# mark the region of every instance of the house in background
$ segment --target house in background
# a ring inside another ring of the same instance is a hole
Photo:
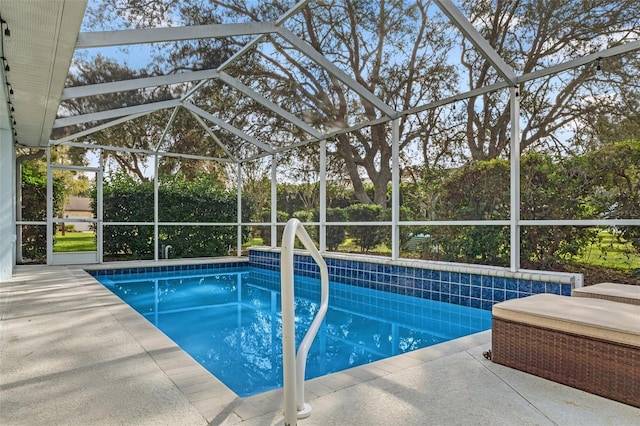
[[[91,198],[85,197],[69,196],[67,202],[65,203],[63,217],[66,219],[93,219],[93,212],[91,208]],[[90,222],[82,222],[70,221],[65,223],[67,228],[73,224],[75,231],[82,232],[87,232],[92,231]]]

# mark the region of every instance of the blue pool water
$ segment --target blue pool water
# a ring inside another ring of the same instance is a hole
[[[246,267],[211,270],[193,270],[100,276],[96,278],[141,314],[240,396],[248,396],[282,386],[280,279],[279,273],[258,268]],[[491,328],[491,312],[482,310],[330,282],[329,309],[323,325],[310,349],[306,371],[306,380],[485,330]],[[300,342],[319,307],[320,293],[320,280],[296,276],[295,286],[296,304],[296,340]]]

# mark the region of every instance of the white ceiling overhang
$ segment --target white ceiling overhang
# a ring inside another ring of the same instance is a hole
[[[9,85],[0,90],[11,115],[0,115],[10,119],[7,123],[0,123],[3,127],[9,125],[15,131],[17,144],[36,148],[47,147],[75,48],[77,39],[85,12],[87,0],[26,1],[22,0],[3,0],[0,4],[0,15],[7,25],[10,31],[10,37],[3,36],[2,55],[11,69],[7,72],[1,69],[4,79]],[[7,95],[15,111],[10,112],[11,106],[7,104]],[[13,96],[8,94],[9,88],[14,90]],[[13,127],[13,119],[17,123]]]

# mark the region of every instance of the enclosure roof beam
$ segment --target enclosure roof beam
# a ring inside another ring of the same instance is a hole
[[[317,138],[322,138],[322,133],[268,99],[242,83],[236,79],[223,72],[220,72],[219,79],[231,86],[265,107],[309,134]]]
[[[490,44],[469,21],[455,5],[451,0],[434,0],[442,11],[451,21],[493,66],[502,77],[513,85],[516,85],[516,75],[514,71],[502,58]]]
[[[230,151],[225,144],[222,143],[222,142],[213,131],[204,121],[199,115],[194,112],[189,110],[190,113],[199,124],[205,131],[215,142],[225,153],[225,154],[231,158],[235,161],[238,161],[235,157]]]
[[[455,102],[460,101],[500,90],[512,86],[510,82],[502,81],[498,81],[498,82],[485,86],[445,98],[415,107],[401,112],[400,115],[404,116],[417,113],[436,108]]]
[[[179,100],[170,100],[145,104],[99,112],[60,118],[56,119],[52,128],[57,128],[85,123],[93,121],[106,120],[113,118],[121,117],[136,114],[153,112],[164,109],[173,108],[180,105],[181,101]]]
[[[158,86],[210,79],[218,76],[218,71],[211,69],[205,70],[150,77],[126,80],[104,83],[81,86],[69,87],[64,89],[62,95],[61,100],[65,100],[118,92],[126,91]]]
[[[179,111],[180,107],[178,106],[173,109],[173,110],[169,119],[166,124],[160,137],[158,140],[157,144],[155,146],[155,151],[157,152],[160,148],[161,145],[169,131],[169,130],[173,123]]]
[[[51,144],[58,144],[62,142],[69,141],[92,134],[105,129],[118,125],[123,123],[146,115],[151,112],[147,112],[145,113],[134,114],[117,119],[111,121],[67,136],[59,139],[51,140],[50,141]]]
[[[518,83],[521,83],[550,75],[556,74],[588,64],[598,61],[598,60],[629,53],[640,50],[640,40],[631,42],[616,46],[569,61],[553,66],[535,71],[521,76],[517,78]]]
[[[272,23],[251,22],[251,23],[216,24],[208,25],[198,25],[178,27],[147,28],[143,29],[121,30],[94,32],[81,32],[78,36],[75,48],[80,49],[162,42],[166,42],[210,38],[219,38],[272,33],[276,31],[276,25]]]
[[[378,118],[341,129],[325,134],[319,139],[314,138],[310,139],[302,140],[274,150],[274,153],[278,154],[292,150],[309,144],[318,142],[321,140],[327,140],[339,135],[347,133],[367,127],[386,123],[392,120],[388,117],[384,116]],[[243,162],[251,161],[269,155],[265,153],[259,153],[240,161]]]
[[[377,97],[366,88],[357,82],[345,72],[330,61],[306,42],[289,30],[283,27],[279,27],[278,33],[286,40],[291,43],[294,47],[306,55],[331,74],[337,78],[363,98],[381,111],[389,117],[396,117],[396,111]]]
[[[160,151],[156,151],[145,149],[132,148],[109,145],[94,144],[75,142],[62,142],[55,145],[59,145],[75,147],[86,149],[100,149],[108,151],[119,151],[131,153],[141,153],[149,155],[156,155],[165,157],[184,158],[198,160],[206,160],[217,161],[227,163],[233,163],[231,159],[195,155],[180,153],[175,153]]]
[[[274,152],[273,148],[240,130],[219,118],[196,106],[189,102],[184,102],[182,106],[187,109],[195,113],[205,119],[215,124],[249,143],[254,145],[269,153],[273,153]]]
[[[263,39],[266,34],[260,34],[242,47],[239,51],[236,52],[222,64],[218,68],[219,72],[223,70],[232,63],[245,54],[254,47]],[[289,18],[299,12],[302,8],[308,4],[312,0],[301,0],[283,14],[275,21],[275,25],[278,26],[282,25]]]

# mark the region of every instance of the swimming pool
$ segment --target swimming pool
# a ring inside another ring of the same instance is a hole
[[[251,267],[236,267],[211,270],[192,270],[113,274],[95,278],[146,318],[236,393],[244,397],[282,386],[280,277],[277,272]],[[324,322],[309,352],[306,371],[306,380],[489,329],[491,325],[491,311],[478,309],[331,282],[328,311]],[[296,341],[301,340],[319,307],[320,293],[320,280],[306,277],[295,277],[296,303]]]

